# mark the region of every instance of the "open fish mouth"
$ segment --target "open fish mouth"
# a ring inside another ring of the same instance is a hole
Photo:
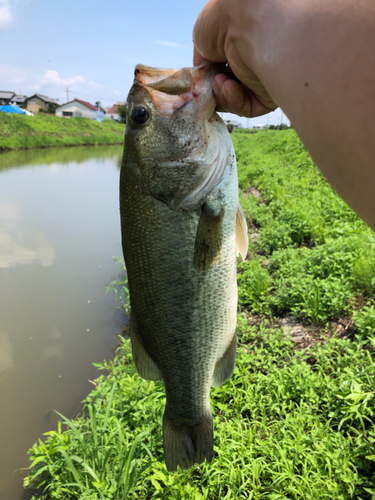
[[[134,84],[146,88],[158,112],[165,116],[173,116],[175,112],[193,100],[199,100],[201,112],[207,120],[215,110],[215,102],[212,90],[212,83],[215,76],[219,71],[220,65],[206,61],[193,68],[184,68],[179,70],[171,69],[165,69],[150,67],[140,64],[136,66],[134,74]]]

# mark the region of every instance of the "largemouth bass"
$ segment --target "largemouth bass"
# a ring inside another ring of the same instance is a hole
[[[229,134],[223,121],[216,113],[212,85],[217,70],[214,64],[203,62],[200,66],[179,70],[152,68],[141,65],[136,66],[134,83],[127,98],[127,119],[124,155],[120,179],[120,204],[123,252],[128,276],[131,309],[130,332],[134,360],[140,376],[148,380],[163,380],[166,392],[166,405],[163,420],[163,437],[165,461],[168,470],[184,469],[213,458],[213,421],[209,398],[210,386],[220,386],[230,378],[235,367],[237,293],[236,270],[236,253],[246,256],[248,244],[246,222],[239,204],[235,154]]]

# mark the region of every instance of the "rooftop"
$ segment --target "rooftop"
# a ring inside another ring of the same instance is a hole
[[[0,91],[0,99],[11,99],[15,94],[14,92],[10,91]]]
[[[74,99],[74,101],[76,101],[95,111],[97,111],[99,110],[97,106],[93,105],[90,103],[89,102],[77,99]],[[105,113],[105,111],[102,107],[101,110],[101,111]]]
[[[118,113],[118,107],[122,104],[118,103],[115,103],[117,104],[111,105],[113,106],[109,108],[106,112],[108,114],[113,114]]]
[[[58,100],[52,99],[47,96],[46,96],[39,94],[35,94],[32,96],[27,98],[27,100],[31,99],[36,97],[42,100],[47,103],[55,104],[59,105],[60,104]]]

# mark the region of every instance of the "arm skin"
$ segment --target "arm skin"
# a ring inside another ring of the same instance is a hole
[[[217,75],[214,84],[214,92],[219,108],[247,117],[260,116],[279,106],[283,109],[325,177],[350,206],[375,230],[375,0],[210,0],[199,16],[194,29],[195,65],[203,58],[216,62],[227,62],[240,83],[227,75]]]

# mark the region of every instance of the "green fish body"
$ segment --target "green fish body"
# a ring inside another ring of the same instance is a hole
[[[134,360],[139,374],[147,380],[163,380],[167,399],[163,422],[164,453],[168,470],[186,469],[213,457],[213,423],[209,397],[211,385],[219,386],[231,377],[235,366],[237,293],[236,272],[236,253],[240,252],[245,257],[247,250],[247,236],[246,223],[239,205],[236,163],[232,144],[224,122],[214,111],[215,104],[211,90],[216,68],[205,62],[201,67],[177,71],[137,66],[134,84],[129,94],[127,105],[128,113],[124,154],[120,183],[120,206],[123,249],[129,284],[131,309],[130,332]]]

